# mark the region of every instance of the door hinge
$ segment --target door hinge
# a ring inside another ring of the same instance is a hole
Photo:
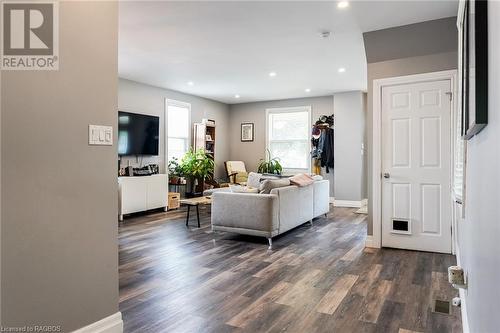
[[[448,95],[450,101],[452,101],[453,95],[453,93],[451,92],[447,92],[444,94]]]

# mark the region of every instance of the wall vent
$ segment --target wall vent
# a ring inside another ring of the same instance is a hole
[[[444,314],[450,315],[450,303],[449,301],[435,300],[434,307],[434,312]]]

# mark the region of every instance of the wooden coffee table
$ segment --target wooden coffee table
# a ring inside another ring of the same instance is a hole
[[[190,211],[190,207],[195,205],[196,209],[198,228],[200,228],[199,206],[200,205],[211,205],[212,201],[210,196],[201,196],[203,197],[198,197],[186,199],[181,199],[180,201],[181,205],[187,205],[187,210],[186,225],[187,227],[189,223]]]

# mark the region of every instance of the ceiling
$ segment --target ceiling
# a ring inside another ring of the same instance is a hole
[[[328,95],[340,91],[367,90],[366,62],[362,32],[409,24],[457,15],[458,1],[351,1],[347,8],[339,9],[336,2],[266,2],[262,1],[246,2],[151,2],[127,1],[120,4],[119,51],[119,73],[120,77],[208,98],[230,104],[246,102]],[[323,31],[331,31],[330,37],[324,39],[319,35]],[[270,77],[269,72],[276,72],[276,77]],[[345,72],[339,73],[339,68],[345,68]]]

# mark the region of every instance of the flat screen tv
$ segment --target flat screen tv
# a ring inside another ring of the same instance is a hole
[[[120,156],[131,155],[158,155],[159,145],[159,118],[160,117],[119,111],[118,120],[118,153]]]

